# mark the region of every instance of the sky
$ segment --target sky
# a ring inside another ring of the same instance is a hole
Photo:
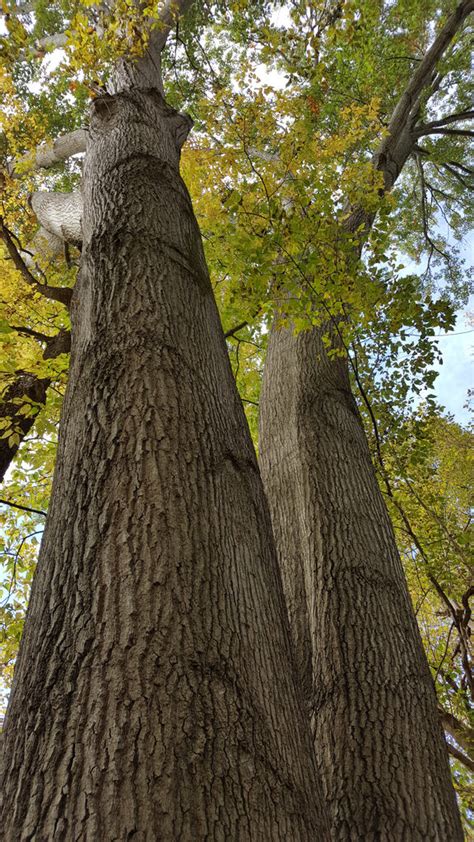
[[[440,334],[438,338],[439,347],[442,354],[442,364],[433,366],[440,373],[435,381],[433,390],[439,403],[445,407],[446,411],[452,414],[457,422],[466,425],[472,421],[472,414],[466,406],[468,389],[474,389],[474,294],[472,293],[466,306],[457,313],[456,323],[452,331],[448,333]],[[461,253],[467,268],[474,266],[474,231],[465,241]]]
[[[459,313],[457,326],[453,332],[440,337],[439,344],[443,357],[443,365],[434,367],[440,371],[434,385],[434,391],[439,402],[451,413],[459,423],[465,424],[469,423],[469,413],[465,406],[468,388],[474,388],[474,320],[474,296],[471,302],[471,321],[469,317],[469,308]]]

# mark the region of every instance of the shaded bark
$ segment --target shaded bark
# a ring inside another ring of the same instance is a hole
[[[179,150],[189,128],[189,120],[167,106],[156,89],[101,97],[94,105],[84,176],[83,260],[72,306],[73,340],[69,384],[64,405],[52,498],[5,727],[4,805],[1,822],[8,840],[170,840],[312,840],[328,838],[309,731],[294,680],[282,590],[265,499],[242,406],[235,387],[189,196],[178,172]]]
[[[379,490],[360,416],[353,399],[345,359],[329,359],[318,331],[302,332],[295,338],[290,330],[273,327],[270,337],[261,398],[261,468],[270,507],[299,669],[326,797],[331,813],[332,837],[336,840],[459,840],[463,839],[451,780],[444,738],[438,719],[435,692],[413,612],[388,513]]]

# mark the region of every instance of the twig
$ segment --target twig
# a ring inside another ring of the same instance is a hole
[[[47,516],[47,512],[26,506],[3,499],[0,498],[0,504],[6,505],[25,511],[32,513],[38,514],[45,517]]]

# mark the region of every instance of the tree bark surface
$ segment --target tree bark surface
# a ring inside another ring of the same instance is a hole
[[[328,838],[310,732],[294,680],[283,595],[266,503],[242,406],[234,384],[189,196],[179,174],[179,149],[189,129],[189,120],[167,106],[156,89],[101,97],[94,104],[84,178],[83,260],[72,307],[73,339],[70,378],[64,406],[52,499],[5,726],[3,830],[6,842],[75,842],[230,840],[316,840]]]
[[[445,842],[463,839],[443,735],[438,719],[434,688],[420,638],[387,510],[377,483],[363,426],[351,391],[346,359],[328,358],[318,329],[294,335],[292,329],[274,325],[270,336],[261,397],[260,464],[271,512],[300,678],[313,731],[315,749],[330,814],[332,838],[338,842],[355,841],[417,842],[423,840]]]

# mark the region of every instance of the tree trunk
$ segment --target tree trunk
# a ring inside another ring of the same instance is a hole
[[[189,129],[189,120],[167,106],[156,89],[101,97],[94,103],[84,181],[84,241],[82,266],[74,294],[72,362],[63,415],[52,499],[6,721],[3,818],[1,822],[7,842],[151,840],[326,840],[326,825],[310,734],[295,685],[281,584],[261,482],[241,403],[235,388],[189,196],[179,174],[179,149]]]
[[[415,619],[388,514],[376,478],[362,424],[351,390],[346,359],[327,357],[318,328],[294,336],[292,330],[274,326],[270,337],[261,398],[261,469],[269,502],[295,648],[299,651],[298,667],[313,731],[315,749],[330,813],[333,839],[339,842],[381,840],[454,842],[463,838],[450,775],[444,737],[438,721],[435,693]]]

